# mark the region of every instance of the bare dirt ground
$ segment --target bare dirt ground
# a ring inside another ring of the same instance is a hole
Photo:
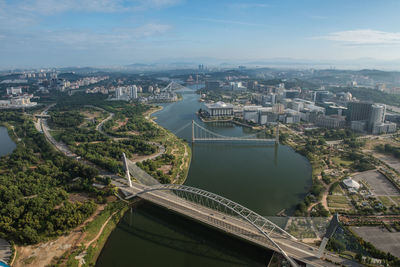
[[[81,115],[85,116],[88,119],[93,119],[101,116],[101,112],[97,111],[83,111],[82,113],[81,111]]]
[[[156,170],[161,170],[164,174],[168,174],[166,173],[170,172],[168,171],[172,169],[172,165],[171,164],[167,165],[163,165],[159,168]]]
[[[120,128],[121,127],[126,125],[129,119],[130,118],[126,118],[122,121],[117,121],[117,125],[111,128],[114,130],[116,130]]]
[[[85,263],[84,258],[86,254],[86,250],[90,247],[89,246],[98,240],[103,232],[104,229],[110,220],[118,211],[115,212],[109,216],[109,218],[104,222],[96,236],[91,240],[84,245],[85,246],[85,250],[79,255],[76,257],[75,258],[79,260],[79,264],[78,267],[83,266],[81,265]]]
[[[99,205],[94,214],[87,219],[84,223],[71,231],[70,234],[59,237],[58,239],[40,243],[35,245],[25,246],[16,246],[16,250],[18,256],[13,265],[13,267],[32,266],[37,267],[50,265],[55,257],[59,257],[71,249],[79,245],[84,239],[85,233],[81,231],[84,226],[91,221],[104,209],[105,205]]]
[[[84,193],[70,193],[68,197],[68,199],[72,202],[83,202],[89,199],[89,198],[88,194]]]

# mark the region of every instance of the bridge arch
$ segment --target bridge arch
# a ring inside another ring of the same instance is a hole
[[[292,266],[297,266],[293,259],[291,259],[281,247],[275,242],[271,236],[272,232],[280,236],[279,237],[287,239],[298,240],[274,223],[253,211],[233,201],[213,193],[193,187],[183,185],[169,184],[165,184],[148,187],[137,193],[126,197],[127,200],[143,194],[154,191],[172,191],[176,193],[182,192],[182,193],[187,195],[182,198],[200,205],[204,204],[201,200],[201,198],[207,199],[219,204],[249,224],[259,232],[278,249],[279,252],[290,262]],[[190,199],[190,195],[198,197]]]

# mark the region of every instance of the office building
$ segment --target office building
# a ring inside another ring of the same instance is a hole
[[[385,116],[386,106],[382,104],[375,104],[371,106],[370,114],[368,122],[368,127],[371,132],[375,125],[376,125],[380,124],[384,122]]]
[[[350,127],[353,131],[360,132],[364,132],[366,129],[367,122],[365,121],[351,121],[350,126]]]
[[[369,119],[371,112],[372,103],[362,102],[350,102],[349,101],[347,109],[348,107],[347,120],[350,121],[356,121],[369,120]]]
[[[316,125],[320,127],[329,128],[341,128],[345,127],[346,121],[344,116],[334,115],[329,116],[321,115],[322,116],[318,116],[315,122]]]
[[[205,89],[208,90],[219,90],[221,87],[221,82],[219,81],[206,81],[205,84]]]

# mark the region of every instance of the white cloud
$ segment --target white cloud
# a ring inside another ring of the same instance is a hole
[[[362,30],[354,30],[334,32],[322,37],[318,37],[315,39],[324,39],[333,41],[342,42],[346,44],[357,45],[400,45],[400,32],[389,32],[379,31],[368,29],[364,29]]]
[[[233,3],[229,5],[232,8],[242,9],[257,8],[269,8],[270,6],[269,4],[261,3]]]
[[[136,11],[154,8],[162,8],[178,4],[182,0],[23,0],[21,1],[17,1],[11,5],[15,7],[30,12],[38,14],[45,14],[45,15],[65,12],[69,11],[80,12],[91,12],[110,13],[123,12]]]
[[[111,45],[116,48],[129,45],[132,45],[139,40],[143,40],[145,38],[154,36],[165,33],[171,29],[171,25],[161,24],[153,24],[149,23],[135,28],[117,28],[110,32],[102,33],[90,31],[48,31],[44,33],[40,33],[32,37],[33,41],[39,41],[45,39],[46,42],[57,43],[60,45],[67,45],[79,49],[89,49],[101,47],[106,47]]]
[[[222,19],[204,18],[194,18],[194,20],[204,21],[209,22],[219,23],[226,24],[232,24],[248,26],[264,27],[268,27],[268,25],[264,24],[250,23],[241,21],[227,20]]]

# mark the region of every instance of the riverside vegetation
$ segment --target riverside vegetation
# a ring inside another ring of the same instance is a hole
[[[68,200],[69,192],[88,192],[92,197],[105,196],[105,192],[97,190],[90,185],[99,172],[95,169],[68,158],[53,149],[43,136],[36,130],[30,117],[19,112],[5,111],[0,113],[0,121],[5,126],[14,128],[12,138],[18,139],[17,147],[13,153],[0,159],[0,233],[1,237],[23,244],[29,244],[36,243],[45,239],[65,233],[83,222],[86,218],[92,214],[96,206],[95,201],[73,202]]]

